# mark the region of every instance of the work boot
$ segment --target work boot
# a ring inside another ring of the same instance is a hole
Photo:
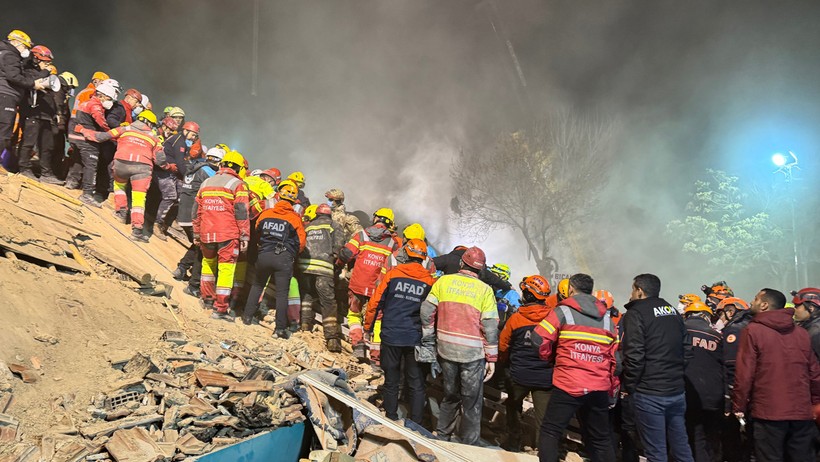
[[[294,333],[299,331],[299,323],[295,321],[291,321],[289,324],[288,329],[291,333]]]
[[[113,212],[113,214],[120,223],[125,224],[127,223],[128,214],[126,209],[121,209],[121,210],[117,210]]]
[[[361,363],[367,363],[368,359],[366,349],[366,345],[360,343],[360,344],[352,346],[353,351],[353,355],[356,360]]]
[[[85,193],[78,197],[80,201],[89,206],[100,208],[102,207],[102,203],[98,202],[94,197],[95,196]]]
[[[54,174],[45,174],[40,177],[40,182],[42,183],[54,185],[64,185],[65,181],[61,180],[53,175]]]
[[[200,306],[205,310],[213,310],[214,308],[214,300],[212,299],[200,299]]]
[[[235,318],[230,312],[224,312],[214,311],[210,316],[212,319],[228,321],[228,322],[232,322],[236,319]]]
[[[65,183],[65,188],[71,190],[76,190],[80,189],[80,183],[77,179],[73,178],[67,178],[66,182]]]
[[[155,223],[154,226],[154,231],[153,235],[157,237],[159,239],[163,241],[167,241],[166,231],[160,223]]]
[[[180,281],[183,281],[187,275],[188,269],[182,266],[178,266],[174,271],[172,274],[173,279]]]
[[[20,175],[33,180],[38,181],[38,179],[36,175],[29,169],[24,169],[26,170],[21,170],[19,171],[19,175]]]
[[[334,339],[327,339],[326,342],[327,351],[335,353],[340,353],[342,350],[341,340],[337,338],[332,338]]]
[[[187,285],[183,288],[183,292],[186,294],[196,298],[200,298],[201,294],[201,292],[199,288],[193,287],[189,285]]]
[[[285,329],[276,329],[274,332],[273,337],[275,338],[284,339],[288,339],[291,337],[291,333],[289,330]]]
[[[133,241],[144,243],[150,242],[149,241],[149,237],[144,234],[142,228],[133,228],[132,231],[130,238]]]

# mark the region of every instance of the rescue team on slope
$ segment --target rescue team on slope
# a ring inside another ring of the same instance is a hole
[[[17,29],[0,46],[0,138],[7,153],[16,150],[15,127],[23,132],[18,152],[20,173],[36,179],[31,159],[37,147],[42,182],[61,185],[52,168],[54,139],[46,135],[64,123],[76,162],[69,171],[67,187],[83,186],[82,202],[97,207],[98,177],[105,149],[113,149],[110,164],[116,216],[125,224],[130,218],[133,240],[147,243],[150,232],[144,228],[146,193],[155,178],[162,194],[153,235],[165,237],[173,206],[178,206],[177,221],[191,242],[173,277],[189,282],[184,292],[200,298],[216,319],[232,320],[237,312],[246,324],[254,323],[267,290],[273,293],[276,337],[287,338],[296,330],[310,330],[319,312],[329,351],[342,351],[340,318],[346,317],[353,351],[358,359],[379,364],[384,370],[383,404],[387,417],[398,420],[400,388],[407,390],[406,418],[421,425],[425,416],[427,374],[441,375],[444,392],[435,429],[437,437],[479,445],[484,383],[493,379],[507,392],[508,450],[521,451],[522,402],[530,394],[541,427],[535,436],[541,461],[558,461],[566,428],[574,416],[579,420],[588,457],[594,461],[668,460],[789,461],[814,461],[818,446],[816,419],[820,409],[820,289],[808,288],[793,293],[792,308],[779,290],[762,289],[750,304],[736,297],[724,282],[704,287],[705,301],[693,294],[681,296],[677,310],[660,297],[660,278],[651,274],[636,275],[623,317],[608,291],[593,292],[593,278],[580,273],[561,281],[554,295],[546,278],[537,274],[521,280],[518,295],[509,282],[510,268],[502,263],[488,267],[481,248],[458,246],[448,254],[435,256],[419,223],[408,225],[399,236],[392,209],[377,209],[366,229],[345,208],[343,191],[334,188],[325,194],[327,202],[312,206],[304,191],[305,176],[297,171],[283,181],[277,168],[250,171],[246,158],[223,143],[207,150],[199,141],[199,125],[184,121],[184,111],[170,106],[160,124],[145,96],[132,89],[118,102],[119,84],[99,71],[78,97],[69,122],[64,121],[71,91],[60,95],[45,78],[56,73],[51,53]],[[76,77],[67,72],[60,75],[63,90],[77,87]]]

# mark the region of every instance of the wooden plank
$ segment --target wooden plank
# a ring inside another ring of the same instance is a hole
[[[86,426],[80,429],[80,432],[89,439],[93,439],[99,436],[108,436],[118,430],[131,428],[139,426],[144,426],[163,421],[163,416],[156,414],[146,416],[138,416],[124,419],[112,422],[105,422]]]
[[[174,377],[169,374],[161,373],[150,373],[145,377],[148,379],[154,380],[176,388],[181,388],[182,386],[178,378]]]
[[[120,462],[145,462],[152,461],[164,458],[165,454],[162,450],[145,429],[141,428],[133,428],[124,430],[117,430],[105,445],[105,448],[115,461]]]
[[[82,202],[58,190],[43,185],[37,181],[18,175],[24,182],[23,185],[31,188],[37,190],[42,191],[57,197],[71,204],[81,207],[84,205]]]
[[[78,272],[86,274],[90,274],[88,270],[77,263],[72,259],[51,254],[32,245],[21,245],[4,240],[0,240],[0,246],[17,254],[22,254],[35,259]]]
[[[238,383],[236,379],[227,375],[218,372],[201,369],[197,369],[193,374],[202,387],[206,386],[227,387],[232,386]]]
[[[258,380],[239,382],[232,385],[228,388],[227,392],[231,393],[232,392],[244,393],[272,391],[274,387],[274,382]]]
[[[142,283],[147,280],[150,281],[151,277],[150,273],[148,273],[116,257],[112,257],[109,255],[99,251],[91,246],[85,246],[86,250],[96,259],[105,264],[112,266],[120,272],[128,276],[137,282]]]
[[[0,397],[0,413],[5,413],[8,409],[10,406],[13,400],[13,394],[9,392]]]

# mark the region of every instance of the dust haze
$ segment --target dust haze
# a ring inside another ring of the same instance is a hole
[[[395,208],[400,226],[416,220],[424,225],[431,241],[442,251],[463,242],[448,221],[451,161],[459,149],[489,149],[497,133],[524,127],[531,118],[559,106],[606,113],[617,119],[621,129],[615,162],[601,204],[579,231],[581,259],[561,240],[554,246],[563,272],[589,270],[599,287],[612,290],[619,305],[625,302],[633,275],[653,271],[664,280],[663,294],[669,299],[719,278],[663,235],[666,222],[681,215],[694,181],[708,167],[721,168],[758,182],[775,181],[769,159],[772,152],[790,149],[801,154],[802,176],[817,175],[820,112],[818,2],[690,1],[408,1],[258,1],[257,73],[254,78],[254,1],[168,0],[144,1],[7,2],[1,20],[5,31],[20,27],[55,53],[58,69],[74,71],[84,86],[94,70],[104,70],[127,87],[136,87],[148,95],[159,112],[166,105],[179,105],[202,126],[205,145],[225,142],[248,157],[253,168],[279,167],[283,172],[305,171],[308,196],[317,203],[329,187],[343,187],[350,208],[371,211],[384,205]],[[509,262],[515,280],[536,270],[517,234],[497,231],[482,242],[490,262]],[[766,281],[751,273],[745,278],[729,281],[740,297],[750,298]],[[818,188],[808,185],[807,198],[817,198]]]

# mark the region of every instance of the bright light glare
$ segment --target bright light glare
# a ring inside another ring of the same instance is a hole
[[[778,167],[783,167],[786,163],[787,161],[786,156],[780,153],[777,153],[772,156],[772,162]]]

